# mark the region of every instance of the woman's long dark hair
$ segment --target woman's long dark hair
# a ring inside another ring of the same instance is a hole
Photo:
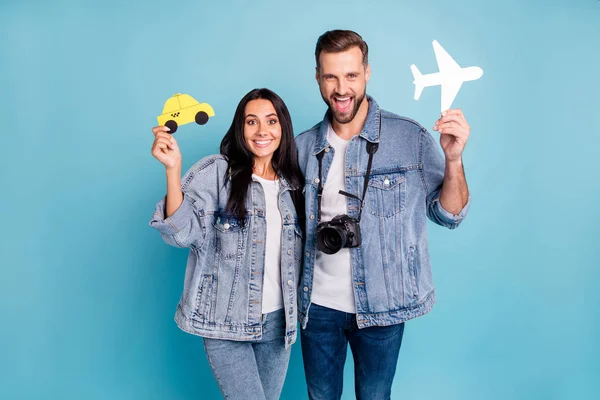
[[[304,197],[302,193],[304,180],[298,165],[297,152],[295,145],[291,117],[285,104],[279,96],[269,89],[263,88],[252,90],[242,98],[237,107],[231,126],[222,140],[220,147],[220,152],[228,161],[228,173],[231,180],[231,188],[225,211],[230,212],[243,223],[246,216],[245,201],[252,178],[254,162],[254,155],[250,150],[244,138],[245,110],[247,104],[252,100],[261,99],[270,101],[273,105],[278,117],[281,128],[281,136],[280,145],[273,155],[271,163],[276,175],[285,179],[292,188],[291,195],[295,205],[300,225],[304,229]]]

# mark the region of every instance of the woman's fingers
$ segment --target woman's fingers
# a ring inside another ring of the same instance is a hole
[[[167,133],[171,130],[168,127],[164,126],[156,126],[152,128],[152,131],[155,136],[157,136],[157,134],[161,132]]]

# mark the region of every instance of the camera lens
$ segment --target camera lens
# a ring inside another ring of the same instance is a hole
[[[339,251],[345,245],[346,241],[346,236],[345,232],[336,226],[329,226],[323,228],[317,232],[317,246],[319,250],[326,254],[333,254]]]

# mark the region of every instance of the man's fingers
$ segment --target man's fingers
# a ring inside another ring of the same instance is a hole
[[[469,135],[467,131],[461,128],[447,127],[445,128],[441,128],[437,131],[442,135],[446,135],[453,136],[458,139],[462,139],[467,140],[467,139]]]
[[[457,115],[459,115],[463,117],[464,119],[464,114],[462,110],[460,109],[449,109],[442,113],[442,116]]]
[[[464,118],[461,118],[460,116],[453,114],[451,115],[447,115],[442,117],[436,121],[436,124],[453,121],[459,123],[459,124],[463,124],[465,122]]]
[[[442,124],[436,124],[434,130],[447,129],[462,129],[462,127],[459,123],[454,121],[449,121],[451,122],[440,123]]]
[[[464,127],[457,122],[453,121],[442,123],[436,123],[433,129],[439,132],[439,133],[452,134],[459,136],[464,135],[468,133],[468,129]]]
[[[464,145],[468,140],[468,135],[461,133],[460,133],[455,130],[448,128],[444,129],[439,130],[440,136],[440,141],[444,140],[453,142]]]
[[[456,123],[461,126],[467,129],[468,125],[464,119],[457,115],[447,115],[443,117],[442,117],[436,121],[435,125],[438,129],[440,125],[445,123],[452,122]]]
[[[457,138],[462,138],[466,140],[469,134],[469,130],[463,127],[456,122],[452,121],[435,126],[433,130],[437,130],[440,134],[453,136]]]

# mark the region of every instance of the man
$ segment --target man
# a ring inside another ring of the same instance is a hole
[[[306,237],[304,266],[298,295],[302,350],[309,395],[311,399],[340,399],[342,392],[343,368],[349,343],[354,360],[356,398],[361,399],[389,399],[404,329],[404,322],[427,313],[436,301],[431,274],[426,227],[426,218],[451,229],[457,227],[468,211],[469,195],[462,163],[462,153],[471,130],[460,110],[447,110],[435,125],[445,157],[441,155],[433,138],[425,129],[412,120],[381,110],[373,98],[366,95],[366,85],[370,77],[367,45],[356,32],[337,30],[324,33],[316,42],[316,79],[328,110],[322,122],[296,138],[301,168],[306,178]],[[360,221],[358,233],[354,222],[336,223],[331,219],[345,214]],[[323,228],[323,223],[335,225]]]

